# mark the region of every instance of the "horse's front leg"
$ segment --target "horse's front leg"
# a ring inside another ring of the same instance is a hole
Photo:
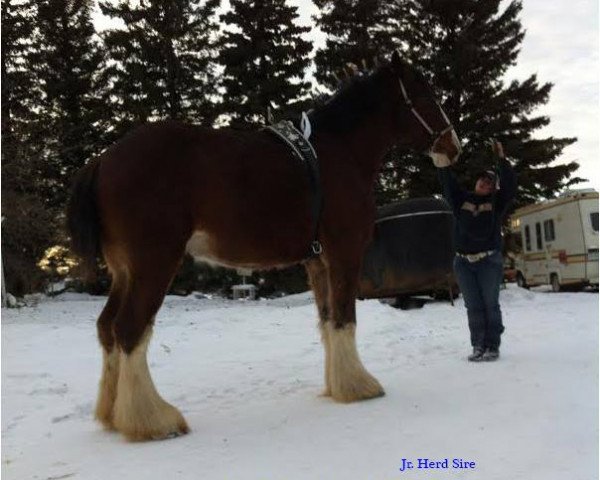
[[[356,330],[356,316],[355,301],[358,289],[361,259],[361,254],[341,255],[337,252],[328,259],[327,275],[328,279],[329,301],[328,317],[320,325],[324,345],[326,352],[326,391],[330,393],[333,399],[340,402],[350,402],[373,398],[384,395],[384,390],[380,384],[364,367],[360,359],[356,346],[355,334]]]

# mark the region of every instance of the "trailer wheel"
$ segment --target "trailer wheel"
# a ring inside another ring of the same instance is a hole
[[[517,285],[522,288],[527,289],[529,289],[529,287],[524,276],[521,272],[518,272],[517,275]]]
[[[394,303],[389,304],[396,308],[403,310],[407,310],[418,309],[423,308],[427,300],[420,298],[412,297],[408,295],[400,295],[395,298]]]
[[[561,287],[558,276],[557,274],[552,274],[551,277],[551,283],[552,291],[555,292],[559,292],[561,291]]]

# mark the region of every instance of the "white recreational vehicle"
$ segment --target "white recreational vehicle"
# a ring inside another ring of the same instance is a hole
[[[580,287],[588,285],[598,285],[598,197],[598,192],[592,190],[568,191],[559,198],[517,209],[511,217],[511,232],[521,238],[522,250],[516,259],[517,281],[519,285],[525,287],[550,283],[554,292],[567,287]]]

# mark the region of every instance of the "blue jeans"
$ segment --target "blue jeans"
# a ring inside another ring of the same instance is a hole
[[[466,305],[472,346],[483,348],[498,348],[500,344],[500,337],[504,330],[499,302],[499,292],[501,283],[503,279],[503,258],[499,251],[471,264],[466,258],[456,256],[454,260],[454,271]]]

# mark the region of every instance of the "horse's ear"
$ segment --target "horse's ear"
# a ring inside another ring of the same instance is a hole
[[[414,78],[414,68],[412,64],[406,59],[402,59],[400,51],[397,49],[392,53],[391,65],[393,72],[400,78]]]
[[[348,70],[349,74],[348,76],[351,77],[356,75],[360,73],[358,66],[356,64],[349,62],[345,64]]]
[[[391,64],[394,69],[398,71],[402,68],[402,63],[399,52],[396,48],[392,54],[391,60]]]

